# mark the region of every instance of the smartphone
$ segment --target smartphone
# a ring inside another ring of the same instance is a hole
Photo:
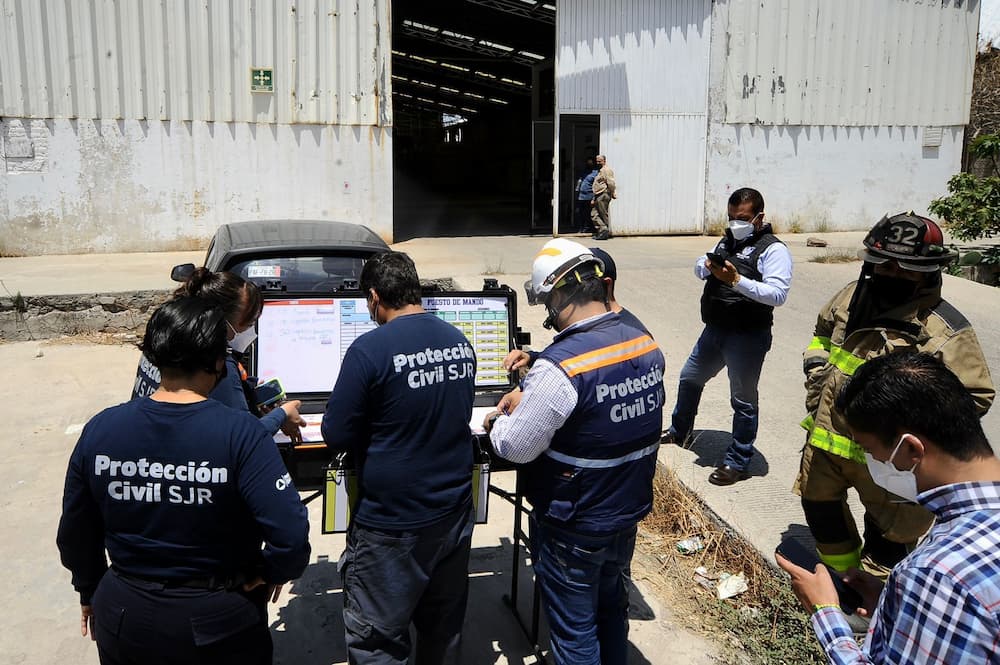
[[[258,408],[273,406],[275,404],[285,399],[285,392],[278,378],[274,378],[256,386],[255,392]]]
[[[725,258],[721,255],[717,253],[713,252],[707,252],[706,255],[710,262],[717,267],[721,268],[725,267]]]
[[[775,550],[794,564],[811,571],[815,570],[816,563],[822,563],[815,551],[807,548],[798,541],[791,539],[786,539]],[[840,606],[846,614],[853,614],[862,603],[862,598],[856,590],[848,586],[841,578],[841,573],[827,566],[838,594]]]

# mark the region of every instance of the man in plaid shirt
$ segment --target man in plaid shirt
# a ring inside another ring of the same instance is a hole
[[[851,569],[843,579],[865,599],[857,613],[872,620],[863,647],[859,647],[839,605],[838,595],[827,568],[819,563],[813,573],[776,554],[779,565],[791,574],[793,590],[811,613],[815,632],[831,663],[938,663],[950,665],[1000,663],[1000,463],[985,437],[972,399],[957,377],[931,355],[903,352],[880,357],[862,365],[838,397],[838,406],[846,415],[854,438],[864,449],[873,480],[904,500],[919,502],[935,515],[936,522],[923,542],[891,571],[884,588],[873,575]]]

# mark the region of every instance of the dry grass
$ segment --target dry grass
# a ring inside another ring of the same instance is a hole
[[[841,249],[835,248],[829,248],[823,253],[810,258],[810,262],[827,264],[830,263],[836,264],[843,263],[849,263],[859,261],[856,250]]]
[[[638,556],[653,561],[653,571],[647,574],[646,581],[668,597],[677,617],[689,627],[707,634],[724,648],[723,660],[728,663],[825,663],[805,614],[792,593],[786,577],[769,563],[751,544],[717,518],[701,499],[684,485],[670,469],[660,466],[654,481],[654,511],[642,522],[643,534],[638,547]],[[713,577],[723,573],[743,573],[747,580],[748,590],[735,598],[719,601],[714,589],[705,589],[694,581],[694,569],[703,565]],[[699,535],[706,547],[692,556],[680,554],[676,547],[678,541]]]

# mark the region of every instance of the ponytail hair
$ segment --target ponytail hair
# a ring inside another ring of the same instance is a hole
[[[217,307],[221,308],[227,320],[235,326],[253,321],[260,315],[263,305],[263,298],[257,286],[237,275],[229,272],[213,272],[204,267],[199,267],[174,293],[174,297],[194,297],[202,299]]]
[[[150,362],[162,371],[190,375],[197,371],[215,373],[218,362],[225,358],[227,346],[227,328],[224,310],[201,298],[182,296],[161,305],[153,314],[149,320],[139,348]]]

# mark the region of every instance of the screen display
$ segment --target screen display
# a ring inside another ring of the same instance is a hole
[[[257,325],[256,372],[260,381],[278,377],[287,393],[331,392],[335,384],[344,356],[352,341],[376,327],[370,319],[365,299],[348,297],[266,300]],[[509,376],[501,364],[511,347],[511,324],[506,299],[502,297],[456,296],[445,295],[422,298],[425,309],[459,329],[471,343],[477,355],[476,388],[502,387],[509,383]]]

